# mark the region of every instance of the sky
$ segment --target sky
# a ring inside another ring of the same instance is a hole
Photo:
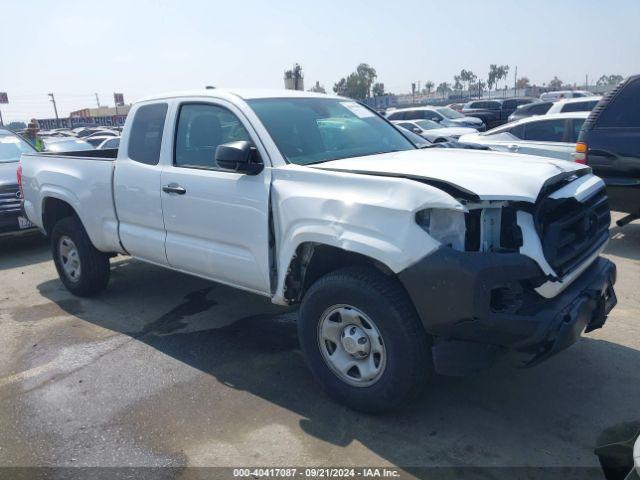
[[[142,0],[92,2],[67,0],[0,0],[0,92],[8,92],[9,104],[0,106],[4,121],[53,117],[53,109],[47,93],[55,92],[60,116],[67,116],[70,110],[96,106],[95,92],[101,104],[113,106],[113,92],[123,92],[127,103],[158,92],[203,88],[206,84],[218,87],[252,87],[283,88],[283,71],[297,62],[302,65],[306,89],[319,81],[329,92],[334,83],[364,61],[374,67],[388,92],[409,93],[412,82],[449,82],[464,68],[485,79],[491,63],[511,65],[509,81],[512,85],[514,69],[539,85],[557,76],[565,82],[584,85],[586,74],[591,82],[604,74],[629,75],[640,71],[640,0],[491,0],[421,1],[405,2],[374,0],[223,1],[209,0],[152,1]]]

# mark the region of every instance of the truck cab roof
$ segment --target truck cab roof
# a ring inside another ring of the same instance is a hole
[[[343,98],[336,95],[318,93],[314,92],[299,91],[282,89],[219,89],[204,89],[198,90],[169,92],[142,98],[134,103],[148,102],[156,100],[163,100],[175,98],[196,97],[222,98],[227,99],[234,97],[246,100],[265,98]]]

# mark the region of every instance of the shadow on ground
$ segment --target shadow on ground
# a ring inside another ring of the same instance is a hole
[[[269,300],[170,271],[128,260],[114,264],[110,288],[102,296],[73,305],[69,313],[94,324],[132,336],[171,357],[197,369],[233,389],[245,391],[300,416],[299,427],[308,435],[335,446],[345,446],[357,441],[394,465],[413,466],[438,465],[523,465],[594,466],[596,461],[592,451],[600,431],[614,424],[640,417],[640,351],[606,341],[588,338],[536,368],[523,370],[505,363],[475,376],[462,378],[435,378],[426,394],[417,404],[391,415],[374,417],[357,413],[332,403],[313,381],[298,348],[294,312],[270,305]],[[171,405],[156,398],[148,412],[135,412],[123,420],[134,426],[139,422],[146,424],[142,436],[163,436],[156,423],[142,420],[139,415],[166,415],[174,438],[186,437],[204,442],[219,426],[210,414],[211,404],[206,401],[207,391],[216,385],[188,385],[172,393]],[[273,419],[253,412],[236,412],[235,435],[272,424]],[[38,286],[43,295],[66,310],[69,297],[55,279]],[[149,304],[163,307],[162,314],[149,315]],[[179,285],[183,293],[173,294]]]
[[[23,267],[32,264],[47,261],[51,259],[51,253],[49,247],[49,243],[46,237],[38,233],[32,233],[24,235],[0,238],[0,270]]]

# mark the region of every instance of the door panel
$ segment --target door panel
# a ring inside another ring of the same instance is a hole
[[[253,176],[220,170],[213,159],[218,145],[233,141],[252,141],[248,126],[242,123],[239,112],[231,106],[211,103],[186,103],[180,106],[176,131],[173,164],[165,166],[162,172],[162,188],[172,186],[161,194],[166,236],[165,246],[168,262],[173,267],[236,286],[263,293],[270,293],[269,270],[269,197],[270,171],[267,167],[258,175]]]
[[[263,292],[269,292],[268,258],[268,184],[263,173],[257,176],[170,166],[162,172],[162,185],[175,184],[185,189],[184,194],[162,192],[162,201],[166,231],[166,251],[169,264],[173,267],[198,274],[216,280]]]
[[[140,106],[133,113],[133,119],[122,142],[114,174],[114,195],[119,224],[119,235],[124,248],[132,255],[159,264],[167,264],[164,245],[165,235],[160,192],[162,168],[159,164],[164,130],[168,108],[168,103],[160,102]]]
[[[117,161],[114,179],[116,209],[120,223],[119,228],[120,239],[127,252],[134,256],[160,264],[167,264],[164,245],[165,233],[160,195],[161,177],[161,167],[154,165],[148,165],[125,159]]]

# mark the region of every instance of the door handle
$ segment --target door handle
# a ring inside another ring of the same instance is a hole
[[[517,151],[519,148],[519,146],[514,144],[512,144],[508,146],[508,149],[513,151]]]
[[[170,184],[162,187],[162,190],[166,193],[173,193],[181,195],[183,195],[186,193],[186,189],[182,187],[175,183]]]

